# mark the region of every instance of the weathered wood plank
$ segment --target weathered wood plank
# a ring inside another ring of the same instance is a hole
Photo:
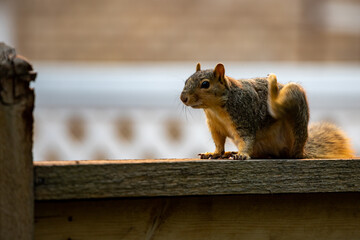
[[[35,199],[40,200],[71,199],[104,198],[123,197],[157,196],[209,195],[238,194],[300,193],[339,192],[360,192],[360,159],[344,160],[252,160],[245,161],[225,160],[175,159],[173,160],[135,160],[87,161],[39,162],[35,164]]]
[[[33,209],[34,205],[32,151],[32,143],[33,117],[32,113],[34,105],[34,94],[33,90],[29,88],[30,81],[34,80],[36,75],[32,70],[31,65],[21,57],[17,55],[14,49],[0,42],[0,149],[0,239],[33,239]]]
[[[53,201],[36,201],[35,206],[35,236],[36,240],[74,239],[85,240],[100,239],[104,240],[117,239],[151,239],[155,240],[168,239],[272,239],[282,240],[289,239],[295,240],[312,239],[320,240],[341,239],[360,239],[360,193],[318,193],[313,194],[234,195],[230,196],[157,197],[153,198],[129,198],[94,200]]]

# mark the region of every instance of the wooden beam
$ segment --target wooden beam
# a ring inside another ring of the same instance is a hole
[[[0,149],[0,239],[33,239],[33,209],[34,205],[33,188],[32,142],[33,121],[34,95],[33,90],[29,88],[30,81],[34,80],[36,75],[32,70],[31,65],[21,57],[16,54],[14,49],[0,42]]]
[[[317,193],[315,194],[286,194],[210,196],[171,197],[106,199],[96,200],[36,201],[35,214],[35,236],[36,240],[79,239],[93,240],[98,239],[106,240],[115,239],[145,239],[149,240],[174,239],[255,239],[259,240],[278,239],[290,239],[294,240],[313,239],[319,240],[360,239],[360,193]]]
[[[246,161],[228,160],[171,159],[169,160],[140,160],[84,161],[40,162],[35,163],[35,199],[41,200],[75,199],[154,196],[218,195],[229,194],[262,194],[285,193],[310,193],[333,192],[360,192],[360,159],[342,160],[250,160]]]

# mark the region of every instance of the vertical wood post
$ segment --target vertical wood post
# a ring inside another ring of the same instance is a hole
[[[34,91],[29,88],[29,83],[35,79],[36,75],[33,71],[32,67],[25,59],[20,56],[16,55],[15,49],[8,46],[0,42],[0,239],[33,239],[34,203],[32,145],[33,123]]]

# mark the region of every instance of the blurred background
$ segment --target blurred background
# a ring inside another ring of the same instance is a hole
[[[201,62],[204,69],[213,68],[218,61],[224,63],[227,75],[237,78],[264,76],[271,72],[276,73],[280,82],[284,83],[292,81],[301,83],[307,90],[311,112],[311,121],[331,121],[339,125],[350,137],[358,155],[360,154],[360,0],[354,0],[272,0],[140,0],[136,1],[124,0],[0,0],[0,40],[16,48],[18,53],[28,58],[38,73],[38,78],[33,85],[36,91],[34,160],[63,160],[157,158],[181,158],[196,157],[197,153],[215,150],[202,110],[186,109],[179,99],[184,82],[195,70],[196,63]],[[228,149],[236,149],[229,142]]]

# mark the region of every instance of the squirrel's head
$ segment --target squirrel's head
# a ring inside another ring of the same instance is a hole
[[[192,75],[186,80],[185,85],[180,97],[181,101],[186,105],[195,108],[210,108],[216,106],[222,105],[224,101],[224,95],[229,88],[229,82],[225,74],[225,70],[224,65],[220,63],[216,65],[215,70],[201,70],[201,66],[199,62],[196,67],[196,72]]]

